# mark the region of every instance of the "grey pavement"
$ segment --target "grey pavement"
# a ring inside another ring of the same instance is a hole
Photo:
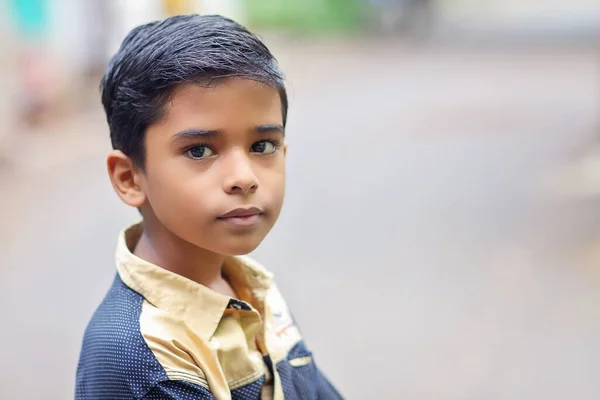
[[[348,399],[417,399],[421,400],[508,399],[600,399],[600,273],[597,266],[600,215],[595,200],[576,201],[551,195],[541,183],[599,133],[599,57],[592,49],[501,49],[420,48],[394,42],[273,42],[273,47],[289,77],[291,105],[288,133],[288,185],[286,203],[279,223],[254,256],[273,271],[319,364]],[[0,397],[8,399],[72,399],[77,357],[85,325],[107,289],[115,272],[113,254],[118,230],[138,217],[118,201],[107,180],[103,159],[110,146],[99,106],[52,131],[16,138],[10,166],[0,169],[0,302],[3,306],[0,334]]]

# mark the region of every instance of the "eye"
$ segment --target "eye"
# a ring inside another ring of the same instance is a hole
[[[210,156],[214,153],[213,152],[209,147],[205,146],[194,146],[186,151],[186,155],[190,158],[196,160],[204,159],[205,158]]]
[[[255,143],[251,146],[251,150],[256,153],[266,154],[270,154],[275,152],[277,149],[277,143],[271,142],[273,141],[263,140],[265,141],[260,141]]]

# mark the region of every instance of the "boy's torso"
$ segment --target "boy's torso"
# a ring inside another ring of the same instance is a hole
[[[96,312],[86,331],[77,374],[76,398],[85,399],[155,398],[150,393],[168,392],[175,398],[255,399],[260,398],[286,399],[291,398],[305,399],[316,398],[319,384],[326,384],[313,362],[311,353],[307,350],[286,304],[272,280],[272,275],[248,258],[228,258],[224,266],[224,272],[240,292],[240,300],[224,296],[194,282],[139,259],[129,251],[126,235],[135,235],[139,228],[135,226],[120,236],[117,252],[117,276],[108,294]]]

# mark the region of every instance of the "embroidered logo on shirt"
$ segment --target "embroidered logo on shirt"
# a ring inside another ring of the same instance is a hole
[[[282,311],[278,310],[271,313],[273,322],[274,333],[278,336],[280,336],[286,332],[286,330],[294,326],[294,322],[287,312]]]

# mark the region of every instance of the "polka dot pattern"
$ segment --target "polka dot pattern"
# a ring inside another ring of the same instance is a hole
[[[78,368],[76,382],[76,399],[114,399],[112,400],[139,398],[149,391],[152,386],[161,381],[168,379],[164,370],[154,356],[141,335],[139,321],[143,301],[143,297],[125,285],[117,275],[111,288],[92,318],[85,332]]]
[[[214,398],[207,389],[184,381],[165,381],[157,384],[143,397],[143,400],[213,400]]]
[[[231,391],[232,400],[256,400],[260,399],[262,386],[263,386],[265,379],[263,376],[262,378],[252,383],[239,388],[235,389]]]

